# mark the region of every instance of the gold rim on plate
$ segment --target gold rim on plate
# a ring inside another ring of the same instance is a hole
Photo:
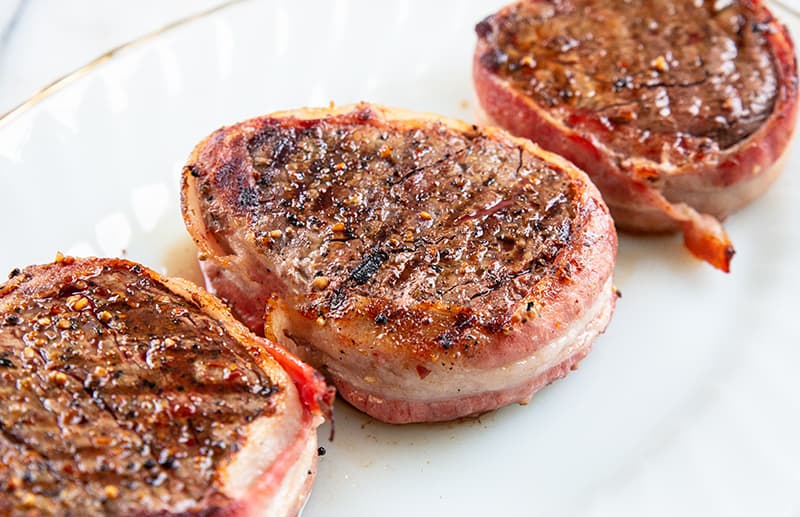
[[[0,127],[4,126],[40,102],[88,73],[99,65],[109,60],[122,52],[140,45],[158,36],[190,23],[206,17],[246,0],[228,0],[222,3],[197,13],[192,14],[169,23],[153,31],[140,36],[114,47],[82,66],[60,77],[38,90],[27,99],[0,116]]]

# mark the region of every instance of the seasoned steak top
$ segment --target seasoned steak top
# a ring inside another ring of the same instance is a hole
[[[476,127],[461,131],[434,120],[386,120],[365,104],[346,114],[308,120],[286,117],[256,119],[209,137],[211,156],[201,151],[200,162],[188,166],[203,199],[205,224],[217,236],[244,232],[232,217],[246,220],[246,230],[278,275],[306,303],[306,309],[324,317],[341,313],[363,298],[387,300],[401,306],[416,302],[440,303],[464,307],[489,319],[501,318],[527,295],[535,281],[554,268],[554,259],[570,241],[581,213],[582,181],[529,152],[509,138],[483,132]]]
[[[0,513],[47,515],[123,515],[165,509],[213,508],[227,500],[216,488],[215,471],[243,444],[245,423],[273,411],[278,387],[252,360],[245,349],[217,322],[202,312],[194,301],[174,294],[138,265],[122,261],[95,262],[88,266],[66,262],[12,272],[14,278],[0,288],[0,452],[4,468],[0,470]]]
[[[527,0],[507,8],[478,24],[476,30],[487,45],[479,61],[569,126],[584,129],[621,154],[675,163],[731,147],[756,131],[772,111],[778,86],[778,77],[766,36],[769,20],[761,20],[764,10],[756,11],[752,1],[641,0],[565,0],[559,1]]]

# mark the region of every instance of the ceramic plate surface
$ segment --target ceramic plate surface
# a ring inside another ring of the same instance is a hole
[[[800,516],[800,139],[794,138],[784,175],[764,197],[725,224],[738,250],[729,276],[691,258],[677,237],[621,238],[616,281],[623,294],[609,329],[577,371],[541,392],[529,405],[509,407],[473,420],[439,425],[387,426],[337,403],[336,441],[326,444],[327,426],[319,433],[327,452],[304,516],[515,515],[570,516]],[[52,260],[57,250],[79,255],[125,256],[165,273],[198,280],[193,247],[181,220],[178,201],[180,168],[195,143],[219,126],[280,109],[355,102],[362,99],[470,120],[474,103],[470,75],[474,23],[503,5],[495,1],[342,1],[243,2],[126,50],[0,126],[0,270]],[[775,8],[798,37],[800,25],[788,12]]]

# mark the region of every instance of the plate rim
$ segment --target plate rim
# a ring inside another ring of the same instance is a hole
[[[208,18],[235,5],[244,3],[249,0],[224,0],[218,4],[180,18],[112,47],[84,64],[58,77],[36,90],[28,97],[0,115],[0,129],[6,127],[22,115],[40,103],[93,71],[102,64],[114,59],[127,52],[161,36],[172,32],[177,29],[203,19]]]

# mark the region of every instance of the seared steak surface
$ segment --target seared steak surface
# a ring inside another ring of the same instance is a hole
[[[304,311],[326,318],[344,315],[360,297],[380,298],[399,306],[413,302],[434,302],[465,307],[483,324],[499,330],[533,283],[553,270],[553,260],[569,242],[578,211],[574,203],[579,185],[556,166],[512,144],[485,135],[477,128],[462,133],[435,121],[412,127],[375,117],[366,105],[349,114],[313,120],[266,117],[257,121],[246,139],[247,156],[230,155],[229,161],[213,164],[216,173],[198,176],[198,190],[214,196],[204,214],[207,226],[222,233],[241,232],[236,221],[243,217],[259,254],[270,256],[281,267],[281,276],[305,303]],[[392,315],[376,309],[374,316],[391,324]],[[250,162],[255,166],[245,173],[241,164]]]
[[[231,303],[245,322],[325,372],[345,399],[377,419],[399,423],[446,420],[477,413],[528,399],[536,390],[564,375],[587,354],[594,338],[605,329],[616,301],[611,281],[617,239],[606,207],[585,174],[563,159],[495,128],[482,128],[453,120],[363,103],[339,108],[294,110],[255,118],[214,132],[196,147],[183,171],[183,208],[185,223],[201,250],[201,263],[208,285]]]
[[[188,511],[201,507],[210,515],[215,507],[227,504],[227,497],[217,490],[219,468],[243,445],[247,423],[270,414],[284,387],[256,365],[247,350],[218,322],[200,309],[199,301],[177,295],[133,263],[108,261],[59,273],[64,264],[28,268],[15,274],[0,290],[0,431],[0,454],[4,468],[0,470],[0,514],[86,515],[145,513],[169,508]]]
[[[476,30],[488,43],[480,61],[569,126],[590,128],[609,147],[621,153],[659,161],[684,159],[731,147],[756,131],[772,112],[778,86],[778,75],[765,34],[771,30],[747,2],[698,2],[691,0],[634,0],[630,1],[576,0],[550,2],[524,1],[478,24]]]

